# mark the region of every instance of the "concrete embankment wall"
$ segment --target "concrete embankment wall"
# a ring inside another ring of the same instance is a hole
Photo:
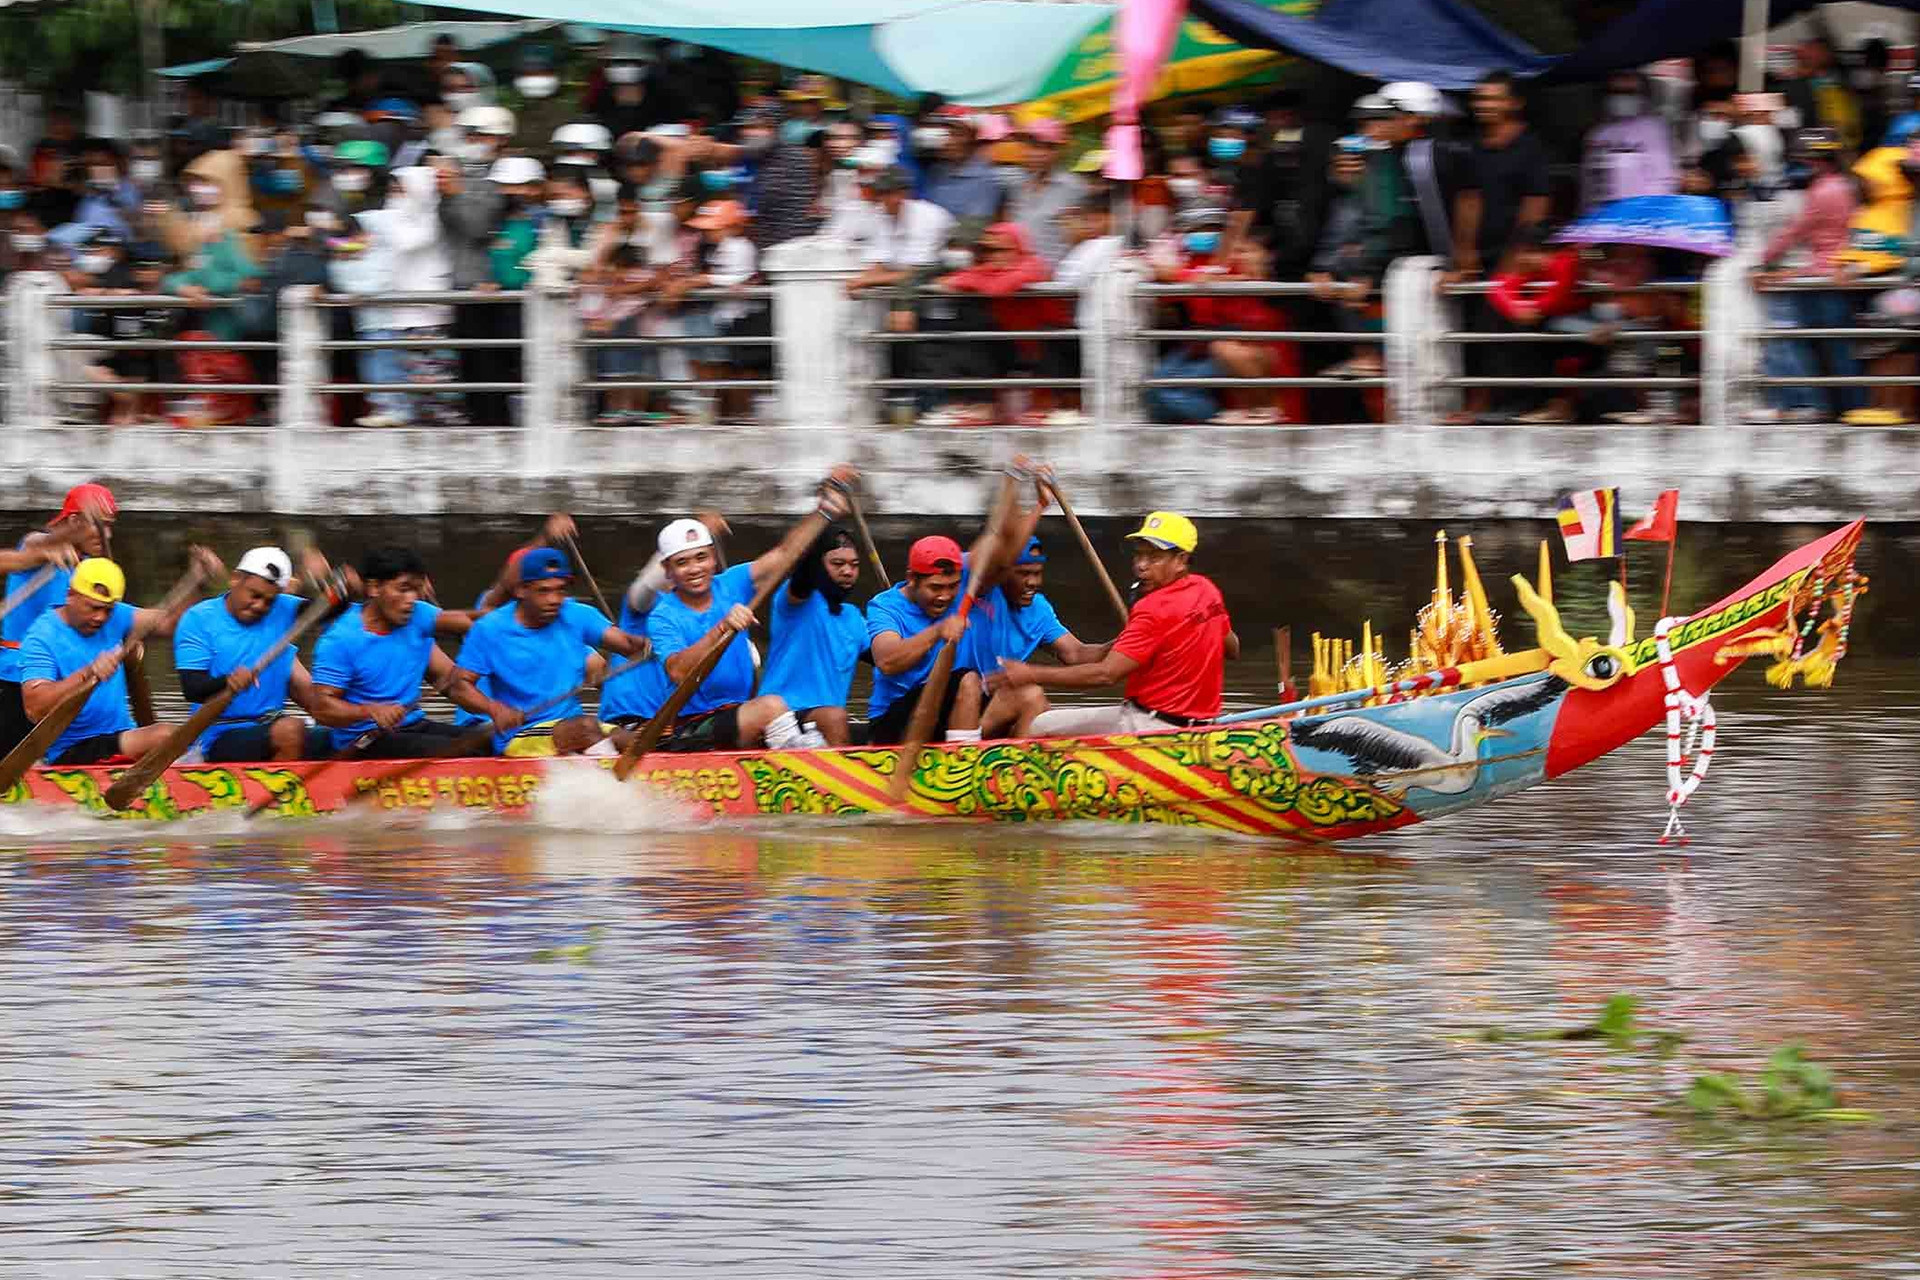
[[[1637,515],[1661,488],[1679,487],[1688,521],[1810,523],[1845,520],[1907,521],[1920,511],[1920,428],[1376,427],[1229,428],[1144,426],[1022,430],[716,427],[429,431],[23,427],[10,424],[0,507],[39,511],[81,479],[103,479],[132,507],[155,512],[332,515],[495,515],[563,508],[586,514],[647,514],[713,506],[741,515],[776,516],[803,509],[816,480],[831,463],[847,460],[863,468],[874,513],[960,517],[982,511],[995,467],[1020,451],[1052,462],[1077,508],[1089,515],[1123,515],[1161,506],[1205,517],[1407,520],[1527,519],[1549,515],[1563,490],[1618,485],[1625,512]]]

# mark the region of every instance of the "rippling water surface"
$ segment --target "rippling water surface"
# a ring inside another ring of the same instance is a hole
[[[545,1275],[962,1276],[1883,1275],[1920,1270],[1920,1051],[1912,1031],[1920,990],[1920,828],[1913,672],[1887,663],[1847,668],[1832,694],[1761,694],[1751,672],[1723,699],[1722,755],[1690,814],[1692,846],[1661,849],[1659,744],[1651,737],[1567,781],[1447,823],[1328,855],[1132,829],[685,826],[653,806],[564,806],[541,823],[114,832],[8,816],[0,859],[0,1214],[8,1275]],[[1866,1123],[1713,1127],[1667,1109],[1696,1071],[1745,1070],[1791,1039],[1831,1069]],[[1672,1060],[1589,1042],[1479,1041],[1479,1029],[1572,1026],[1620,991],[1640,996],[1644,1021],[1691,1037]]]

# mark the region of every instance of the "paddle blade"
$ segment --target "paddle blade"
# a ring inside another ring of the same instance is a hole
[[[236,695],[228,689],[210,699],[185,723],[173,729],[166,740],[149,751],[117,778],[103,795],[108,807],[116,811],[124,811],[223,713]]]
[[[96,682],[89,682],[69,695],[52,709],[16,747],[0,763],[0,793],[11,789],[46,752],[78,715],[96,687]]]

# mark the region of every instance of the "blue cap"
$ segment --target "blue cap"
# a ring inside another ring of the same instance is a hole
[[[1015,563],[1019,565],[1044,564],[1046,560],[1039,536],[1032,536]]]
[[[554,548],[540,547],[529,551],[521,558],[519,580],[523,584],[551,578],[571,579],[574,573],[566,554]]]

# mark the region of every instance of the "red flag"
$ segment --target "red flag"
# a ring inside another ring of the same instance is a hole
[[[1671,542],[1676,538],[1678,489],[1668,489],[1659,495],[1648,515],[1630,528],[1623,536],[1628,540],[1662,541]]]

